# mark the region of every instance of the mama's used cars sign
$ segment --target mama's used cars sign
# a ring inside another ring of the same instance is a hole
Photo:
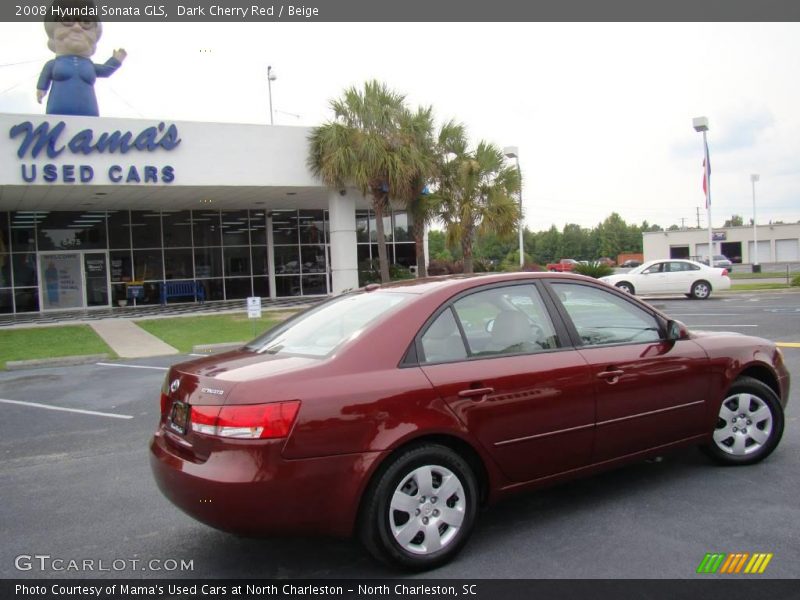
[[[175,169],[169,165],[159,165],[151,158],[136,161],[122,160],[126,155],[137,156],[173,151],[181,142],[176,124],[160,123],[137,132],[120,130],[97,132],[91,128],[83,129],[70,136],[65,133],[67,123],[60,121],[54,125],[46,120],[35,126],[30,120],[11,126],[9,133],[10,138],[19,142],[17,155],[20,160],[20,175],[22,180],[28,183],[81,183],[102,182],[133,184],[169,184],[175,180]],[[84,158],[99,154],[120,155],[120,160],[98,169]]]

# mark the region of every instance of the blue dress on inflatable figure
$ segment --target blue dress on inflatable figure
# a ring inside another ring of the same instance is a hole
[[[99,116],[99,110],[94,88],[96,77],[110,77],[121,65],[120,61],[112,57],[103,64],[95,64],[91,59],[75,55],[61,55],[47,62],[43,68],[37,85],[38,89],[46,92],[52,85],[47,99],[46,113],[56,115]]]

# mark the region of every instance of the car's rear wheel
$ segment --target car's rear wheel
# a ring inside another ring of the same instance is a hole
[[[777,396],[768,386],[757,380],[749,377],[742,377],[733,384],[722,403],[711,442],[704,448],[712,457],[723,464],[739,465],[752,464],[766,458],[777,446],[782,436],[784,425],[784,416],[782,407]]]
[[[628,282],[620,282],[616,284],[616,287],[622,291],[627,293],[633,295],[635,291],[633,285]]]
[[[707,299],[711,295],[712,287],[707,281],[702,280],[694,283],[691,288],[691,296],[696,299]]]
[[[361,539],[368,550],[381,561],[415,570],[423,570],[438,566],[452,559],[467,541],[475,522],[478,498],[476,478],[468,463],[451,449],[441,445],[427,444],[414,447],[396,456],[371,485],[366,498],[360,526]]]

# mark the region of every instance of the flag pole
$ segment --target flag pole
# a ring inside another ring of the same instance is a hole
[[[711,213],[711,202],[710,165],[707,141],[707,131],[703,130],[704,153],[705,185],[705,190],[707,214],[708,234],[708,266],[713,268],[713,239]]]

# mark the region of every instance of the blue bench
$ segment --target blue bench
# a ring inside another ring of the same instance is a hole
[[[193,297],[195,302],[203,303],[205,300],[205,289],[199,282],[193,281],[168,281],[161,284],[160,291],[160,301],[162,305],[166,305],[168,298]]]

